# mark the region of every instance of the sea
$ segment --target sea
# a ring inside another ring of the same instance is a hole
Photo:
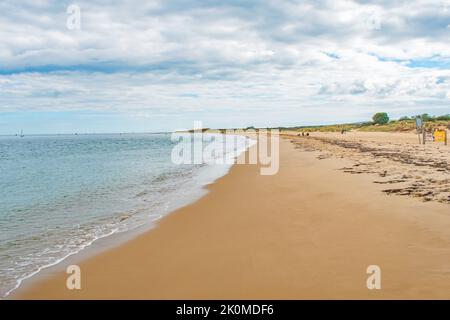
[[[0,297],[5,298],[25,280],[94,244],[97,240],[119,233],[129,232],[145,225],[151,225],[168,213],[205,195],[205,186],[227,173],[232,164],[203,163],[189,164],[177,164],[173,161],[172,150],[179,142],[172,139],[169,133],[150,134],[99,134],[0,136]],[[224,143],[223,152],[213,155],[218,158],[235,158],[255,142],[243,136],[234,136],[234,143]]]

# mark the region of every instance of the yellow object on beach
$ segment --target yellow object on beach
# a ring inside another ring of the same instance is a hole
[[[438,130],[433,133],[434,137],[434,141],[437,142],[445,142],[446,140],[446,131],[444,130]]]

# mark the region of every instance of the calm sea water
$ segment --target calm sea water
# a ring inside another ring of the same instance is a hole
[[[77,252],[99,239],[115,233],[127,231],[157,219],[177,206],[187,203],[201,193],[202,186],[225,174],[228,168],[208,165],[176,165],[171,162],[171,152],[174,145],[169,134],[126,134],[122,135],[80,135],[0,137],[0,297],[6,295],[25,279]],[[244,151],[249,141],[239,136],[238,144],[225,152]]]

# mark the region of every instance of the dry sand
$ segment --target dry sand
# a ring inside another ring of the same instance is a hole
[[[350,132],[343,135],[339,133],[314,133],[310,138],[296,138],[296,146],[300,149],[306,151],[316,150],[321,152],[317,159],[336,158],[343,158],[352,160],[352,165],[341,168],[344,172],[354,174],[370,173],[375,177],[373,183],[384,185],[383,191],[387,194],[392,194],[416,197],[424,201],[435,201],[450,204],[450,148],[442,143],[429,142],[424,145],[419,144],[417,135],[409,133]]]
[[[418,165],[414,160],[405,163],[361,150],[336,144],[336,140],[366,144],[371,147],[380,142],[379,148],[399,149],[386,143],[386,137],[368,138],[347,134],[345,139],[336,135],[323,136],[335,142],[304,138],[282,139],[280,147],[280,172],[275,176],[260,176],[258,165],[235,165],[227,175],[208,187],[210,192],[200,200],[169,215],[160,222],[157,228],[113,249],[88,259],[80,264],[82,273],[82,289],[70,291],[65,288],[66,274],[60,271],[51,273],[50,277],[17,290],[12,298],[39,299],[49,298],[68,299],[118,298],[133,299],[288,299],[321,298],[328,299],[357,298],[450,298],[450,212],[448,203],[438,201],[438,195],[426,203],[422,197],[389,196],[382,192],[387,185],[373,182],[377,179],[396,179],[405,164],[408,170],[433,170],[439,168]],[[382,290],[368,290],[366,286],[366,267],[373,264],[381,266]],[[411,137],[391,135],[387,141],[410,148],[414,143]],[[348,174],[344,168],[354,168],[355,163],[369,161],[363,174]],[[377,176],[381,166],[378,160],[386,161],[392,175],[381,177]],[[441,172],[441,179],[450,177],[448,171]],[[394,172],[397,164],[400,172]],[[449,154],[450,148],[442,149]]]

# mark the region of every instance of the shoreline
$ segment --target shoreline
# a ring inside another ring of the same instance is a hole
[[[12,299],[121,299],[280,299],[323,298],[327,299],[348,298],[450,298],[450,283],[446,266],[449,262],[448,253],[450,219],[446,213],[449,209],[445,204],[425,203],[402,197],[383,195],[378,186],[371,183],[369,175],[346,175],[338,170],[349,163],[347,159],[317,160],[318,152],[303,152],[294,148],[290,138],[280,139],[280,173],[274,176],[259,176],[259,165],[234,165],[226,175],[207,186],[208,193],[198,200],[167,215],[156,224],[155,228],[113,248],[92,256],[80,262],[82,273],[82,290],[69,291],[65,287],[66,273],[54,269],[46,277],[19,288],[8,297]],[[365,286],[367,265],[380,264],[383,276],[383,290],[370,291]]]
[[[56,262],[43,267],[26,277],[19,280],[21,282],[14,288],[13,288],[2,297],[0,299],[10,299],[15,296],[17,292],[25,291],[36,284],[51,278],[55,272],[65,272],[66,265],[79,264],[83,262],[107,251],[112,250],[121,246],[145,233],[150,232],[158,226],[159,221],[176,211],[197,201],[206,195],[209,191],[208,186],[214,183],[218,180],[227,175],[231,167],[224,170],[221,168],[222,173],[219,177],[215,177],[212,181],[209,175],[201,189],[175,205],[168,211],[160,216],[134,228],[119,232],[112,233],[96,239],[89,244],[75,252],[70,254]]]
[[[159,221],[174,212],[183,207],[196,202],[208,193],[208,186],[229,173],[233,165],[226,163],[218,165],[208,165],[201,169],[194,178],[197,189],[183,192],[183,197],[171,199],[170,204],[162,214],[155,218],[153,217],[142,224],[126,230],[115,232],[105,235],[93,240],[92,242],[65,256],[60,258],[56,261],[42,267],[28,275],[22,278],[17,280],[17,285],[13,288],[9,289],[0,299],[10,299],[15,295],[17,291],[25,290],[37,283],[50,278],[53,273],[58,272],[65,272],[63,265],[77,264],[82,262],[106,251],[111,250],[120,246],[147,232],[151,232],[157,225]],[[247,151],[248,147],[244,150],[237,150],[239,156]]]

